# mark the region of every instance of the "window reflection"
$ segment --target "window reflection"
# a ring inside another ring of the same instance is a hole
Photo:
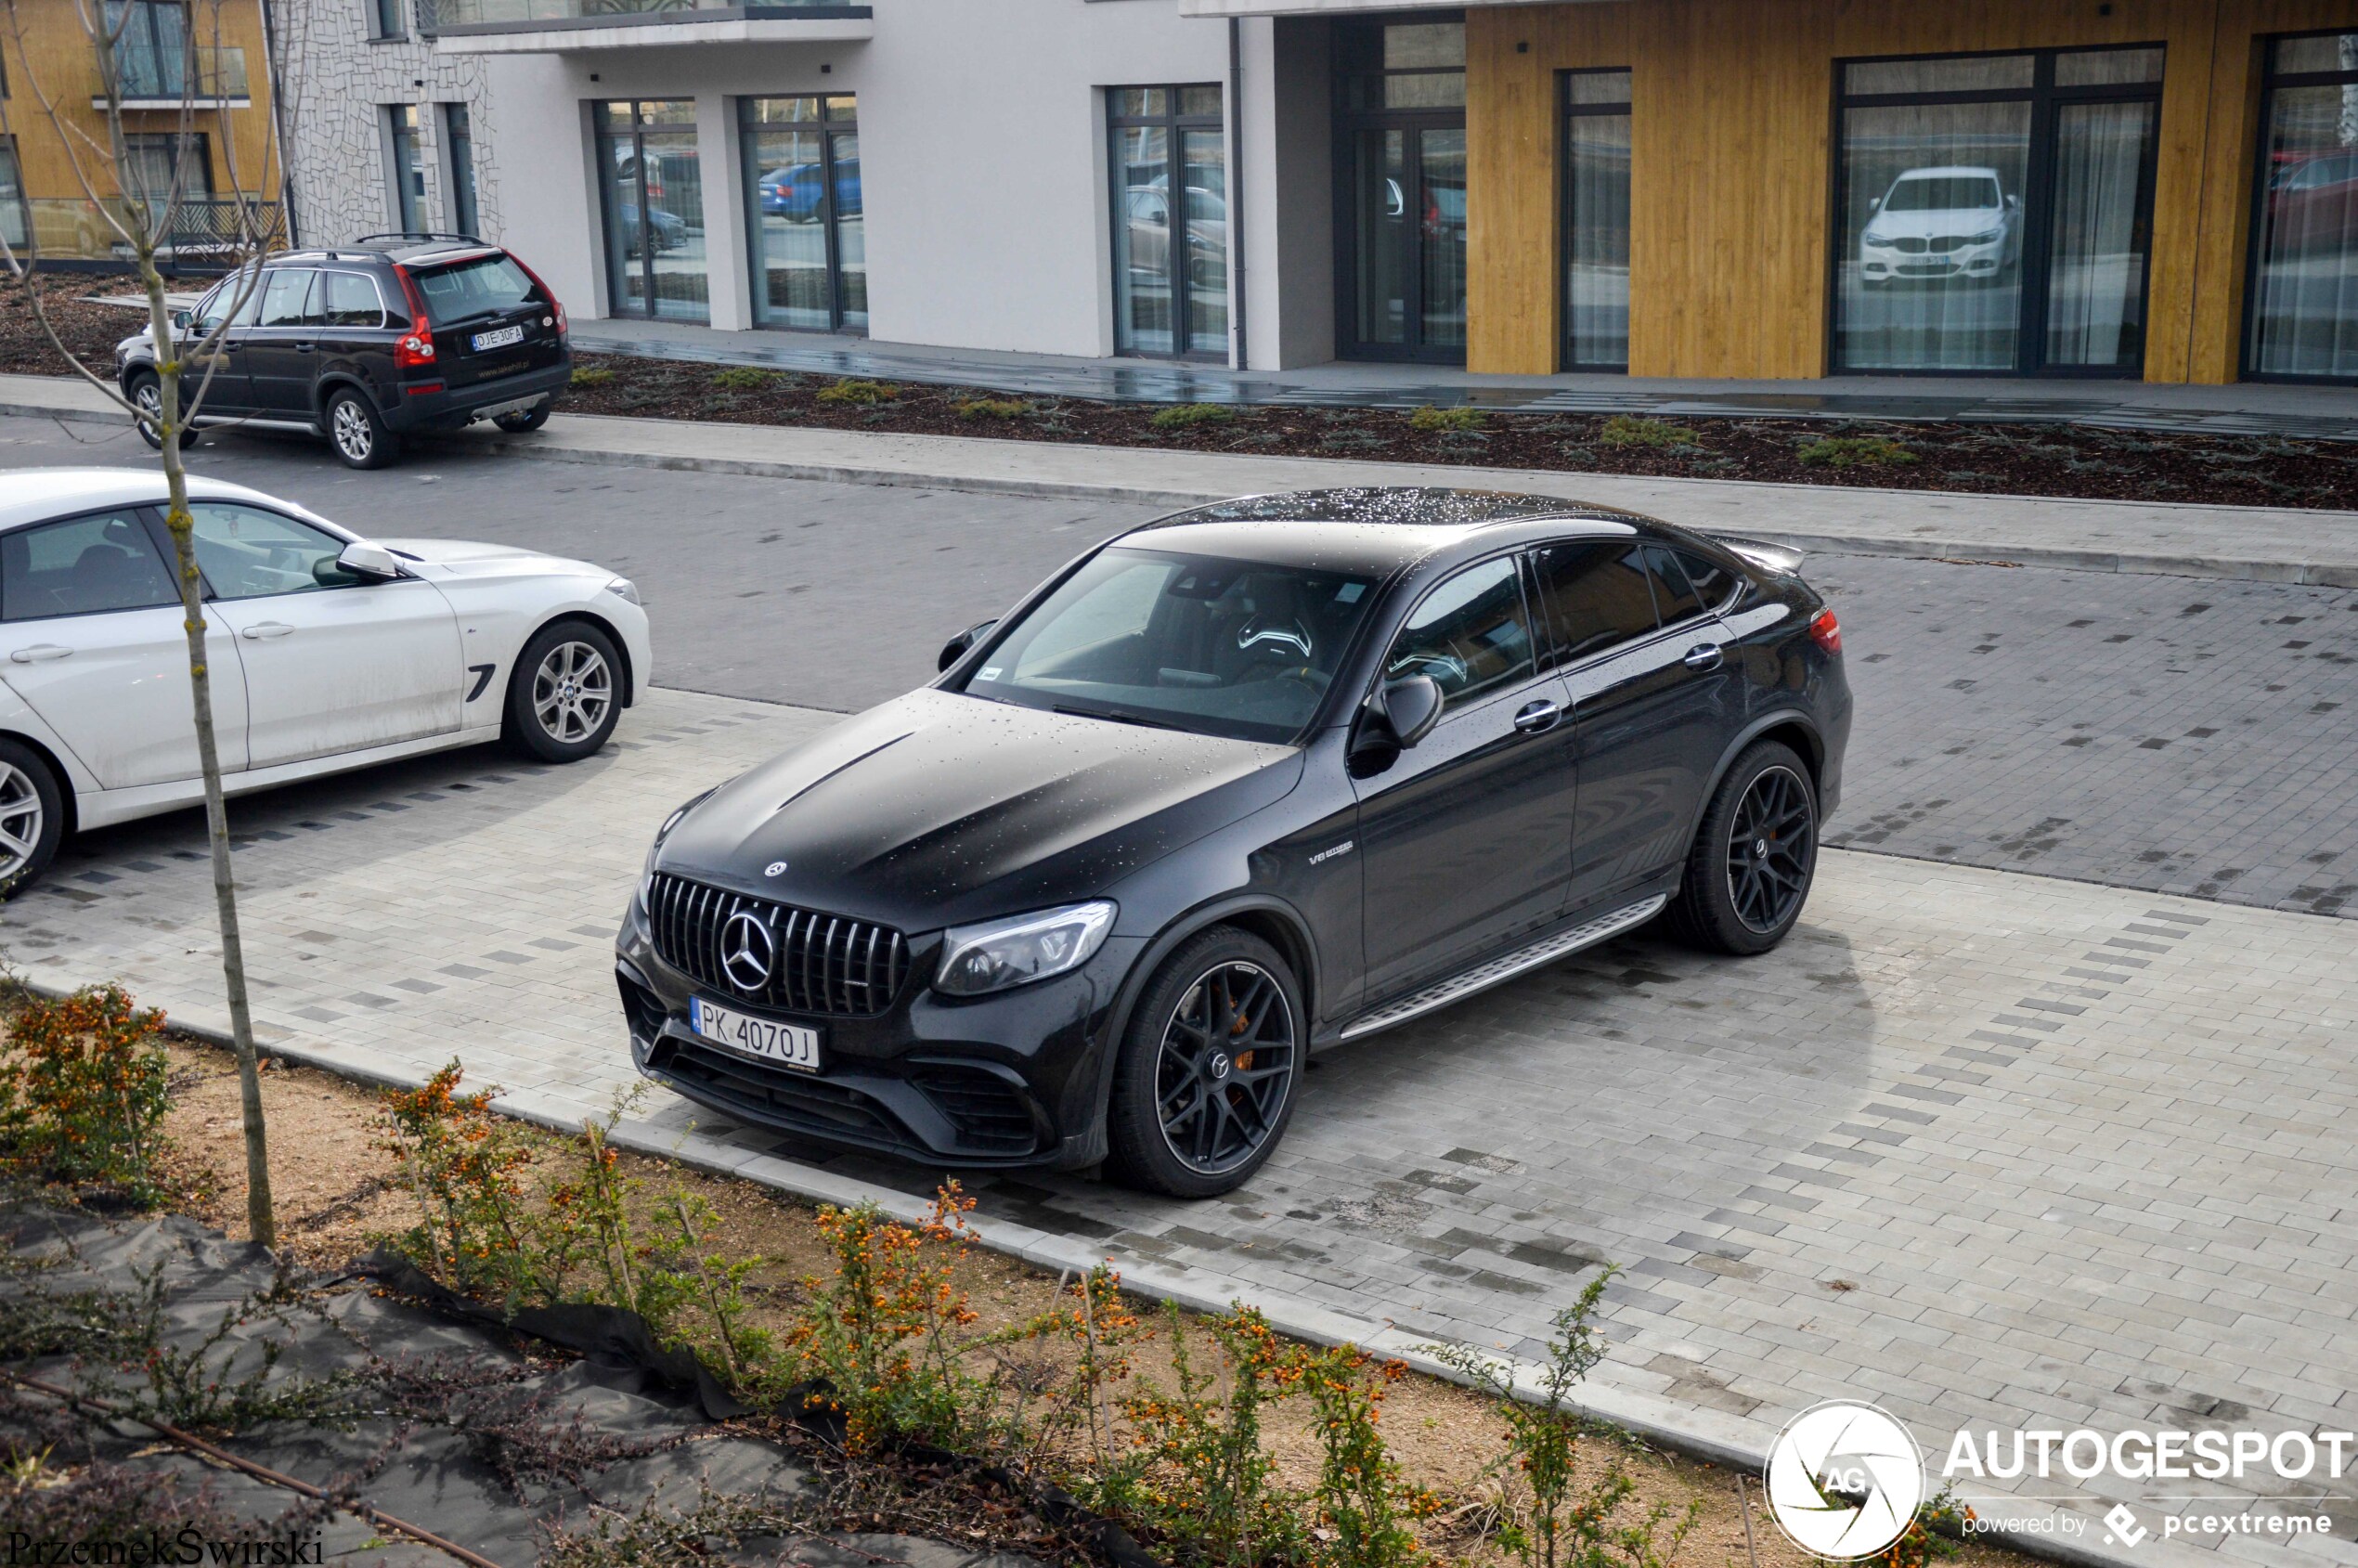
[[[1630,177],[1630,73],[1625,70],[1574,71],[1565,78],[1564,362],[1569,369],[1624,369],[1628,355]]]
[[[1216,85],[1108,89],[1117,353],[1158,356],[1225,356],[1228,331],[1228,242],[1227,191],[1221,91]]]
[[[868,324],[864,251],[864,209],[854,98],[809,97],[740,98],[738,102],[748,228],[754,247],[753,305],[758,325],[788,329],[863,331]]]
[[[2358,31],[2273,41],[2265,111],[2262,170],[2259,184],[2247,371],[2262,376],[2358,379]]]

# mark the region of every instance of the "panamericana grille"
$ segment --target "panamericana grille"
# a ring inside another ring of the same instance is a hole
[[[650,888],[649,909],[656,949],[666,962],[722,994],[791,1012],[848,1017],[872,1016],[885,1010],[898,993],[910,967],[909,945],[900,932],[883,925],[810,912],[658,873]],[[766,954],[758,940],[751,944],[764,963],[727,962],[755,934],[736,920],[745,914],[768,939]]]

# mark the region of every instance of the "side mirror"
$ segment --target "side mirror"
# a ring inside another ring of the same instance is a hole
[[[1871,198],[1868,206],[1870,211],[1879,211],[1883,203],[1883,198],[1879,196]]]
[[[960,659],[998,623],[997,617],[978,623],[956,635],[944,644],[938,656],[937,671],[946,671]]]
[[[1363,706],[1346,753],[1346,765],[1354,777],[1365,778],[1383,772],[1395,763],[1402,753],[1429,735],[1441,715],[1445,694],[1430,676],[1417,675],[1388,684]]]
[[[1430,676],[1419,674],[1385,685],[1381,697],[1387,719],[1403,749],[1413,748],[1434,729],[1443,711],[1445,696],[1437,682]]]
[[[2020,209],[2020,197],[2016,194],[2008,194],[2005,199],[2006,206],[2011,209]]]
[[[170,318],[171,325],[175,331],[185,331],[191,326],[194,317],[192,310],[184,307],[172,312]]]
[[[389,581],[396,579],[402,575],[398,562],[390,551],[382,546],[363,541],[356,541],[347,545],[336,560],[336,564],[343,572],[365,581]]]

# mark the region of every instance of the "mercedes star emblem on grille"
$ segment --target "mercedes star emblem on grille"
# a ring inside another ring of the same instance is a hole
[[[770,979],[775,956],[775,940],[768,926],[757,914],[742,911],[732,915],[720,929],[719,946],[720,965],[724,975],[741,992],[758,992]]]

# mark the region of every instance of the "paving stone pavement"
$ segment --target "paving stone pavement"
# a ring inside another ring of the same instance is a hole
[[[1207,1301],[1257,1295],[1327,1309],[1390,1347],[1450,1339],[1531,1354],[1557,1312],[1606,1260],[1616,1263],[1600,1391],[1753,1445],[1819,1398],[1870,1396],[1908,1420],[1937,1458],[1960,1427],[2351,1429],[2358,1411],[2358,1156],[2345,1132],[2358,1101],[2358,927],[2344,921],[1837,849],[1794,938],[1754,962],[1706,959],[1641,938],[1613,943],[1316,1063],[1287,1145],[1249,1187],[1216,1203],[1171,1204],[1064,1177],[980,1181],[984,1217],[1050,1233]],[[247,941],[265,1037],[410,1082],[455,1056],[551,1115],[595,1113],[630,1076],[610,978],[609,940],[654,824],[695,790],[834,721],[822,713],[662,691],[627,719],[617,747],[574,768],[526,767],[496,751],[467,752],[270,794],[233,805]],[[42,984],[120,977],[147,1000],[201,1017],[220,991],[200,822],[188,812],[84,838],[40,888],[0,911],[0,950]],[[861,1159],[821,1160],[667,1099],[648,1102],[641,1134],[738,1151],[746,1173],[808,1190],[928,1190],[933,1174]],[[2358,1482],[2328,1486],[2339,1543],[2235,1539],[2224,1550],[2275,1561],[2358,1562]],[[2018,1483],[2086,1516],[2141,1490]],[[2313,1513],[2288,1492],[2195,1484],[2222,1500]],[[2200,1504],[2144,1498],[2144,1523]]]

